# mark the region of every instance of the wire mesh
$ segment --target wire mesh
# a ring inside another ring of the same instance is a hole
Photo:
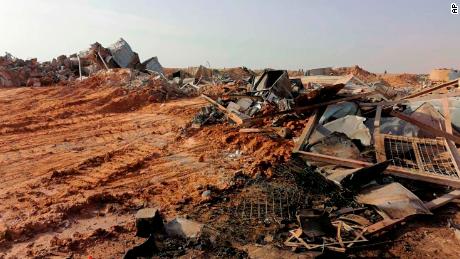
[[[401,167],[419,173],[425,173],[450,177],[459,178],[457,171],[446,142],[445,139],[441,138],[432,139],[424,138],[389,135],[383,134],[384,139],[385,155],[387,159],[391,160],[393,166]]]
[[[295,219],[296,211],[298,207],[306,202],[298,189],[293,189],[271,188],[258,193],[254,193],[245,197],[236,204],[234,204],[234,216],[242,220],[251,220],[260,221],[271,220],[280,221],[284,219],[291,220]]]

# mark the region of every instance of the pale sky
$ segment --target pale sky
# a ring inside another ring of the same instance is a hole
[[[142,62],[152,56],[157,56],[164,67],[180,67],[205,65],[208,60],[212,67],[225,67],[246,66],[252,68],[263,68],[304,69],[327,66],[333,67],[359,65],[372,72],[409,72],[426,73],[434,67],[460,68],[460,15],[452,15],[449,8],[453,1],[460,5],[460,0],[409,0],[405,1],[387,0],[316,1],[298,0],[184,0],[180,1],[132,0],[0,0],[0,54],[7,51],[20,58],[36,57],[41,61],[49,60],[62,54],[68,55],[88,48],[90,44],[98,41],[106,47],[122,36],[140,56]]]

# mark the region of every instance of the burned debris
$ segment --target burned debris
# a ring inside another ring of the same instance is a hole
[[[218,96],[217,100],[201,95],[210,105],[206,107],[208,117],[204,121],[211,123],[221,123],[225,118],[238,129],[240,134],[268,134],[273,138],[291,138],[295,145],[291,155],[295,163],[289,162],[284,170],[290,174],[275,174],[275,179],[267,180],[269,185],[280,181],[285,185],[293,178],[303,178],[292,186],[276,191],[264,190],[259,194],[253,189],[250,196],[231,204],[230,217],[261,228],[269,229],[278,223],[275,238],[281,247],[291,248],[295,251],[329,251],[337,253],[353,252],[372,243],[375,237],[405,221],[418,215],[433,215],[434,209],[460,197],[456,188],[460,187],[458,124],[451,114],[457,112],[458,80],[431,86],[408,94],[401,92],[391,94],[389,88],[374,84],[368,84],[351,74],[342,76],[326,75],[290,78],[284,70],[265,70],[256,80],[230,94]],[[305,121],[303,132],[286,134],[288,127],[283,127],[294,121]],[[436,196],[419,195],[424,188],[435,189]],[[261,180],[256,180],[251,188],[259,186]],[[283,121],[280,127],[273,127],[278,121]]]

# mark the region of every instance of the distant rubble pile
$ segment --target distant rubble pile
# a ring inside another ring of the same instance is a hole
[[[131,47],[124,39],[120,38],[117,42],[107,48],[103,47],[99,42],[92,44],[88,50],[73,54],[69,56],[63,55],[53,59],[52,61],[38,62],[37,59],[23,60],[15,57],[8,53],[0,57],[0,87],[29,86],[43,86],[55,84],[65,84],[78,78],[87,77],[101,70],[106,70],[116,68],[128,68],[137,70],[143,72],[162,74],[164,70],[156,57],[151,57],[141,64],[138,53],[132,51]]]
[[[152,75],[138,71],[139,70],[124,68],[116,68],[118,69],[102,70],[98,71],[82,81],[78,80],[68,83],[74,87],[80,87],[101,88],[110,87],[119,88],[123,101],[132,100],[128,103],[123,104],[128,110],[131,105],[133,107],[142,106],[147,103],[160,102],[185,96],[184,94],[178,87],[159,75]]]
[[[378,76],[374,73],[369,72],[363,69],[357,65],[356,65],[352,67],[342,67],[333,69],[332,73],[335,75],[345,75],[352,74],[360,79],[366,81],[366,82],[379,81]]]
[[[122,68],[132,70],[130,84],[123,87],[136,87],[146,85],[138,82],[144,81],[151,77],[161,78],[178,89],[182,93],[188,95],[198,95],[202,93],[213,96],[221,95],[239,88],[245,89],[253,86],[256,81],[256,77],[260,77],[267,70],[257,70],[253,71],[245,67],[217,69],[211,68],[208,61],[206,67],[201,65],[187,68],[163,68],[156,56],[149,58],[142,63],[139,56],[124,39],[120,39],[106,48],[97,42],[90,45],[89,49],[68,56],[62,55],[50,61],[40,62],[36,59],[22,60],[8,53],[0,57],[0,87],[63,85],[67,85],[76,80],[92,76],[99,72]],[[342,77],[354,76],[354,79],[373,87],[384,88],[386,92],[390,91],[394,94],[407,95],[413,90],[428,87],[435,83],[446,82],[460,77],[460,71],[451,69],[435,69],[429,75],[407,74],[390,74],[386,72],[378,74],[367,71],[357,65],[349,67],[340,67],[336,68],[330,67],[314,68],[309,70],[287,71],[287,75],[299,84],[309,84],[311,88],[317,82],[329,84],[334,82]]]

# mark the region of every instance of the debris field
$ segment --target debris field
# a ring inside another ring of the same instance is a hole
[[[358,66],[294,71],[275,69],[253,70],[245,67],[218,69],[205,66],[182,68],[164,68],[155,56],[143,62],[123,38],[107,48],[98,43],[92,44],[88,50],[44,62],[18,59],[8,53],[0,59],[0,258],[330,258],[456,258],[460,257],[460,215],[458,211],[460,192],[460,95],[458,74],[440,69],[434,70],[430,75],[371,73]]]

